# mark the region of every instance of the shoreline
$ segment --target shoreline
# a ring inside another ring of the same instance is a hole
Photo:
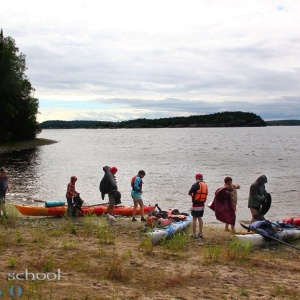
[[[14,151],[18,151],[28,149],[35,148],[41,146],[48,145],[56,143],[58,143],[58,141],[42,138],[36,138],[36,139],[20,141],[18,141],[3,143],[0,144],[0,153],[6,153]]]

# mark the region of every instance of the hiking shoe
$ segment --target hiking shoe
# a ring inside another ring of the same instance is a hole
[[[141,218],[142,223],[143,222],[144,222],[148,221],[144,218]]]
[[[197,238],[198,238],[198,235],[194,233],[190,235],[190,237]]]
[[[198,235],[198,237],[202,238],[203,237],[203,233],[201,232],[199,232]]]
[[[138,220],[136,218],[132,218],[132,222],[136,222]]]

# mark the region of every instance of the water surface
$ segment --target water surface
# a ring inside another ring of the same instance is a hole
[[[10,202],[31,204],[34,199],[49,200],[65,200],[65,192],[70,176],[76,175],[78,179],[76,187],[87,204],[103,203],[100,197],[99,183],[104,173],[102,169],[105,165],[118,166],[117,180],[123,203],[131,205],[130,186],[131,178],[142,168],[146,173],[143,198],[146,205],[158,203],[163,209],[176,208],[185,212],[190,208],[191,200],[187,193],[193,183],[195,174],[201,171],[209,189],[208,203],[213,199],[215,190],[222,185],[225,176],[231,176],[235,182],[241,185],[238,195],[237,220],[250,220],[250,213],[247,207],[247,202],[250,185],[263,173],[268,177],[267,190],[272,195],[273,204],[267,216],[270,220],[280,220],[286,216],[300,215],[299,203],[300,153],[299,155],[300,127],[281,127],[239,128],[189,128],[139,129],[87,129],[43,130],[39,137],[55,140],[59,142],[34,149],[1,154],[0,164],[8,168],[12,191],[7,196]],[[215,222],[214,213],[206,207],[204,218],[205,222]]]

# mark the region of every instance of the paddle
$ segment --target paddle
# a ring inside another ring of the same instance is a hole
[[[155,204],[155,207],[157,207],[160,213],[162,211],[160,207],[157,205],[159,204]]]
[[[256,229],[251,228],[241,223],[240,224],[244,229],[251,230],[263,236],[264,237],[265,237],[278,242],[293,248],[299,250],[300,252],[300,248],[294,246],[290,244],[276,238],[265,234],[256,230]]]

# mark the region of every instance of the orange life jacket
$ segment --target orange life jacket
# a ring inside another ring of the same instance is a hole
[[[196,193],[192,195],[193,203],[202,203],[206,202],[207,198],[208,191],[207,184],[204,182],[200,182],[199,180],[199,188]]]

